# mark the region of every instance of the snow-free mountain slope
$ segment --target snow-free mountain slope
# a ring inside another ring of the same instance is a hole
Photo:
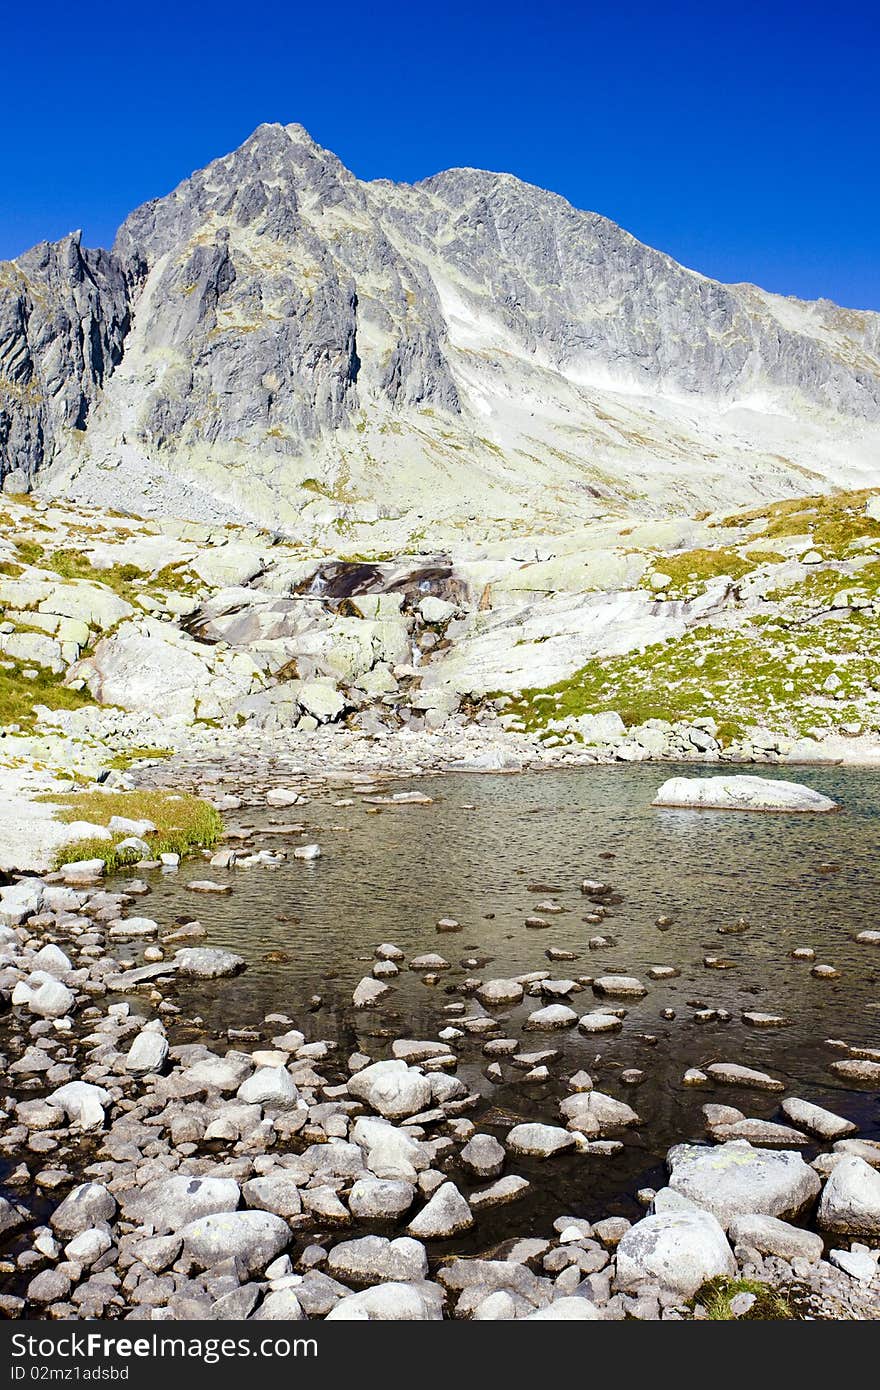
[[[412,186],[360,181],[298,126],[265,125],[232,153],[129,215],[110,253],[84,251],[76,235],[0,267],[0,469],[80,500],[149,512],[259,521],[309,535],[333,525],[357,546],[570,528],[600,514],[680,512],[876,481],[880,473],[880,315],[781,298],[748,285],[724,286],[680,266],[607,220],[505,174],[453,169]]]

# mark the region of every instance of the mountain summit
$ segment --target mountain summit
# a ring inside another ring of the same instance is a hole
[[[610,221],[508,175],[456,168],[413,185],[360,181],[300,126],[262,125],[243,145],[127,217],[110,252],[85,249],[78,232],[0,265],[0,471],[8,490],[38,486],[86,502],[213,520],[256,520],[282,529],[390,527],[397,537],[557,529],[623,511],[656,515],[877,481],[880,452],[880,315],[776,296],[750,285],[722,286],[642,244]]]

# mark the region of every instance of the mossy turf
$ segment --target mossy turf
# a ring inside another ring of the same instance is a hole
[[[707,1282],[700,1288],[692,1301],[691,1306],[703,1305],[709,1320],[729,1320],[733,1321],[760,1320],[796,1320],[798,1316],[794,1305],[781,1291],[757,1280],[719,1276]],[[747,1311],[737,1316],[731,1309],[731,1303],[736,1296],[743,1293],[752,1294],[755,1301]]]
[[[131,563],[99,568],[92,564],[82,552],[70,549],[58,549],[42,560],[43,566],[54,571],[63,578],[73,580],[85,580],[103,585],[127,601],[133,603],[143,593],[146,586],[151,590],[162,591],[188,591],[193,586],[182,567],[169,565],[153,574]]]
[[[173,756],[173,749],[164,747],[133,746],[111,758],[106,765],[113,770],[126,771],[135,763],[142,760],[164,759]]]
[[[74,690],[63,684],[61,678],[46,668],[15,662],[9,670],[0,668],[0,729],[15,724],[28,731],[34,728],[36,720],[33,707],[39,703],[51,709],[76,709],[93,702],[87,693]],[[36,671],[34,676],[28,677],[23,674],[24,670]]]
[[[114,815],[133,820],[151,820],[157,828],[145,838],[154,857],[164,853],[176,853],[183,856],[197,848],[212,848],[217,842],[223,830],[222,819],[216,810],[204,800],[188,794],[178,795],[163,791],[129,791],[111,792],[88,791],[59,796],[51,795],[41,798],[58,806],[57,818],[67,823],[83,820],[106,827]],[[128,837],[121,831],[113,840],[85,839],[66,845],[58,856],[57,865],[81,859],[101,859],[110,872],[137,858],[137,854],[117,849],[118,842]]]
[[[818,495],[787,500],[726,517],[722,526],[736,527],[764,520],[763,528],[753,533],[752,539],[778,539],[809,534],[815,547],[830,557],[842,558],[855,541],[870,538],[880,541],[880,522],[866,515],[866,505],[870,498],[877,495],[877,489],[861,489],[826,495]]]
[[[707,581],[727,575],[734,582],[764,565],[778,563],[785,557],[774,551],[753,551],[742,553],[731,547],[714,548],[701,548],[656,558],[647,576],[669,579],[661,588],[669,597],[691,597],[703,591]],[[658,588],[645,577],[640,587]]]

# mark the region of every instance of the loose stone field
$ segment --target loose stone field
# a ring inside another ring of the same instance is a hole
[[[786,1316],[873,1316],[876,1312],[880,1142],[876,831],[880,773],[811,768],[808,785],[843,806],[836,816],[760,815],[651,806],[658,769],[644,766],[516,776],[308,777],[281,763],[246,781],[224,766],[176,787],[212,796],[227,826],[218,850],[168,866],[142,864],[84,890],[80,911],[43,911],[11,929],[34,968],[47,970],[82,991],[62,1031],[19,991],[2,1025],[11,1093],[2,1139],[7,1199],[26,1208],[25,1224],[10,1217],[4,1305],[10,1314],[202,1316],[229,1293],[232,1317],[275,1305],[311,1316],[476,1316],[722,1316],[719,1290],[691,1300],[708,1278],[745,1279],[786,1291]],[[68,1235],[52,1210],[76,1182],[101,1183],[109,1204]],[[842,1225],[822,1179],[868,1179],[867,1214]],[[56,1086],[81,1080],[100,1088],[98,1125],[83,1120],[75,1093],[65,1124]],[[169,1181],[208,1183],[205,1205],[176,1202]],[[84,1261],[62,1244],[86,1230],[98,1253]],[[484,1268],[489,1254],[510,1265],[505,1278]],[[136,1206],[145,1186],[157,1200]]]

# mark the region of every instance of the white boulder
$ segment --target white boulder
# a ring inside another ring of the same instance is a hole
[[[732,1250],[716,1217],[705,1211],[675,1211],[645,1217],[625,1232],[617,1248],[617,1283],[623,1289],[633,1288],[647,1281],[657,1281],[663,1288],[689,1298],[708,1280],[721,1275],[734,1275],[736,1264]]]
[[[821,1228],[834,1234],[852,1236],[877,1241],[880,1236],[880,1173],[859,1156],[848,1153],[837,1162],[825,1185],[818,1208],[817,1223]]]
[[[714,1214],[726,1228],[737,1215],[758,1213],[787,1219],[797,1217],[812,1205],[820,1189],[819,1178],[798,1153],[790,1150],[777,1151],[755,1148],[746,1141],[732,1141],[712,1147],[684,1144],[673,1147],[666,1156],[670,1172],[669,1186],[692,1201],[697,1206]]]
[[[657,807],[671,807],[741,811],[817,813],[839,810],[838,804],[829,798],[801,784],[749,775],[723,775],[697,778],[673,777],[661,786],[652,804]]]
[[[371,1064],[351,1077],[348,1083],[349,1092],[359,1099],[363,1100],[384,1117],[392,1119],[403,1118],[413,1115],[426,1108],[431,1102],[431,1088],[429,1080],[422,1072],[400,1060],[388,1060]]]

